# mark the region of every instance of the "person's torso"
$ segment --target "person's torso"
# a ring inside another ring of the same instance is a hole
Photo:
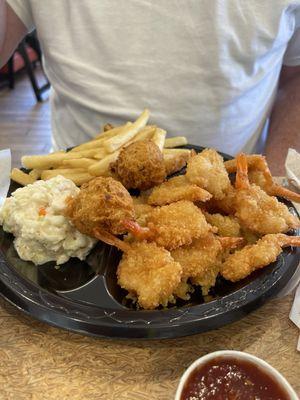
[[[53,106],[53,118],[55,138],[59,146],[70,146],[83,141],[99,132],[100,126],[107,122],[118,124],[135,118],[146,106],[151,112],[151,122],[165,128],[170,135],[186,135],[191,143],[213,147],[234,154],[242,148],[250,151],[271,107],[286,46],[295,29],[293,11],[298,2],[291,6],[289,1],[277,0],[200,0],[127,0],[55,0],[49,1],[31,0],[32,12],[44,52],[47,73],[54,89]]]

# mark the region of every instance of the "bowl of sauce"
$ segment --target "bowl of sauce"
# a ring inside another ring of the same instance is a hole
[[[175,400],[300,400],[296,393],[285,378],[275,369],[270,365],[261,359],[247,353],[227,350],[229,351],[219,351],[205,355],[197,360],[186,370],[181,379],[175,396]]]

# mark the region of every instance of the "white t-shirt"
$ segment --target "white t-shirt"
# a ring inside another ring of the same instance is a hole
[[[186,135],[190,143],[214,147],[231,155],[243,150],[249,152],[253,150],[272,107],[282,64],[300,65],[300,0],[86,0],[6,0],[30,31],[36,26],[44,54],[46,71],[52,84],[52,126],[54,139],[58,148],[66,148],[87,140],[99,132],[101,126],[107,122],[118,124],[135,119],[145,107],[151,110],[151,122],[165,128],[170,136]]]

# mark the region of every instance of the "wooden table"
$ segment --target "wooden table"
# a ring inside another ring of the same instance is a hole
[[[281,299],[274,299],[240,321],[214,331],[185,338],[156,341],[125,341],[90,338],[51,327],[24,315],[6,302],[0,299],[0,400],[106,400],[168,400],[173,399],[180,376],[195,359],[206,353],[223,349],[232,349],[246,351],[264,359],[280,371],[290,382],[300,396],[300,354],[296,350],[299,331],[288,317],[292,302],[294,296],[290,295]]]

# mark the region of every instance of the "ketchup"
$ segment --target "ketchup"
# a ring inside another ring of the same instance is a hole
[[[290,400],[290,397],[277,381],[250,361],[226,357],[217,357],[200,366],[191,373],[186,382],[181,394],[180,400]]]

